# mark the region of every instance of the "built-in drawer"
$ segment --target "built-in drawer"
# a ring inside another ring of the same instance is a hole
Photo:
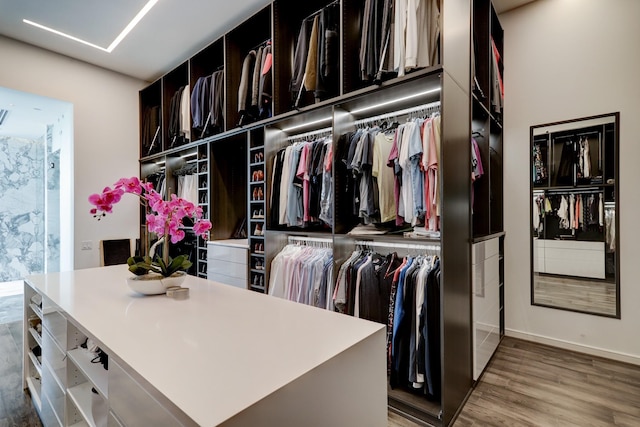
[[[125,427],[117,418],[111,410],[108,417],[107,427]]]
[[[66,348],[67,342],[67,319],[59,310],[55,304],[53,304],[49,298],[43,296],[43,322],[44,326],[50,333],[57,343],[60,348]]]
[[[128,427],[169,426],[181,426],[180,422],[160,403],[150,394],[131,376],[114,360],[109,360],[109,402],[110,408],[118,419]]]
[[[246,263],[242,264],[230,262],[226,262],[217,260],[208,260],[208,271],[207,269],[209,275],[220,275],[239,279],[246,280],[247,274],[247,267]]]
[[[63,419],[58,419],[52,408],[50,401],[45,397],[43,397],[42,402],[42,406],[40,414],[42,423],[43,426],[48,427],[63,427]]]
[[[230,277],[220,274],[214,274],[208,271],[208,280],[214,281],[216,282],[225,284],[244,289],[248,288],[247,287],[247,282],[246,278],[238,278]]]
[[[539,241],[544,247],[544,273],[603,279],[605,278],[605,246],[604,242],[570,241],[551,240]]]
[[[207,247],[207,256],[208,260],[214,260],[223,261],[242,264],[246,265],[248,249],[241,247],[237,247],[222,245],[209,244]]]
[[[66,388],[66,354],[58,345],[47,329],[43,329],[42,338],[43,336],[43,364],[48,366],[50,372],[62,389]]]
[[[45,361],[43,364],[43,375],[42,379],[43,401],[48,400],[51,409],[59,420],[64,420],[65,394],[58,381],[54,377],[52,372]]]

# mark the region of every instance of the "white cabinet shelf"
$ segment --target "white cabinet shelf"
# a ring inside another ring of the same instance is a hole
[[[41,362],[40,362],[32,351],[29,351],[28,355],[30,359],[37,371],[40,377],[42,376],[42,369]]]
[[[27,377],[26,380],[27,384],[31,397],[35,404],[36,408],[41,408],[42,404],[41,399],[41,382],[39,379],[32,377]]]
[[[43,318],[43,313],[40,307],[33,303],[30,303],[29,306],[36,315],[42,320]]]
[[[96,427],[92,414],[92,393],[91,389],[93,384],[86,382],[68,389],[67,393],[80,413],[86,424],[91,427]],[[77,424],[83,425],[82,422]]]
[[[84,349],[80,348],[68,351],[68,356],[75,365],[90,382],[93,383],[98,392],[104,397],[108,397],[108,371],[104,369],[103,365],[100,363],[92,363],[91,361],[95,356]]]
[[[38,344],[38,345],[42,347],[42,339],[40,335],[34,328],[29,328],[29,331],[31,335],[35,340]]]

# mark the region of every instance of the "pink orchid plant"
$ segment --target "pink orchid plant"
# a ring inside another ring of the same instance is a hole
[[[99,194],[92,194],[89,198],[89,202],[94,206],[90,211],[99,221],[108,213],[112,213],[113,205],[119,202],[124,194],[129,193],[138,196],[146,211],[146,225],[149,232],[164,236],[163,254],[162,258],[157,257],[155,261],[148,256],[144,257],[132,257],[128,259],[129,268],[134,274],[141,275],[152,271],[167,277],[177,271],[188,269],[192,264],[185,255],[181,255],[171,260],[169,256],[169,241],[174,244],[186,238],[183,223],[184,218],[190,218],[194,220],[193,230],[196,235],[205,237],[212,226],[209,220],[203,219],[203,212],[201,208],[186,200],[178,197],[174,194],[170,194],[170,200],[163,200],[162,196],[153,189],[152,183],[142,182],[136,177],[119,179],[113,186],[113,188],[107,187]]]

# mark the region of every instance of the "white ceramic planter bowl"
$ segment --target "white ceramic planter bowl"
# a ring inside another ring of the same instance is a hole
[[[127,283],[131,290],[144,295],[157,295],[166,293],[166,288],[174,286],[180,286],[185,279],[187,274],[183,270],[175,273],[171,276],[166,278],[161,275],[153,273],[139,276],[134,276],[127,278]]]

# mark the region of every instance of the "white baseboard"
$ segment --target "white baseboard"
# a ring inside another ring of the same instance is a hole
[[[600,357],[640,366],[640,357],[623,353],[572,342],[530,333],[523,332],[510,329],[505,329],[505,335],[511,337],[543,344],[568,350]]]

